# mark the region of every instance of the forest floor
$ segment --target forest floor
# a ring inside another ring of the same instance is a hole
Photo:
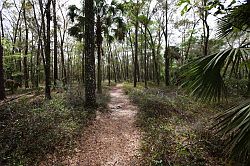
[[[113,165],[126,166],[132,166],[139,165],[140,161],[139,148],[141,135],[139,129],[135,126],[136,116],[138,109],[129,101],[128,96],[124,94],[121,83],[117,85],[112,87],[110,91],[110,96],[111,98],[108,107],[110,111],[106,112],[97,111],[96,119],[88,127],[84,129],[84,133],[82,138],[81,138],[75,154],[76,155],[64,162],[64,164],[69,165],[94,166],[100,165],[105,166]]]
[[[52,94],[52,100],[48,101],[44,101],[43,95],[38,93],[25,93],[20,96],[9,96],[5,103],[0,103],[0,165],[35,165],[48,166],[52,165],[91,166],[96,166],[100,165],[105,166],[113,165],[118,166],[130,166],[143,165],[160,166],[167,165],[171,166],[176,165],[206,165],[210,166],[219,165],[225,165],[225,157],[223,153],[224,146],[224,142],[211,128],[214,123],[214,118],[218,112],[225,110],[235,104],[235,99],[224,103],[212,104],[204,104],[193,99],[180,88],[173,86],[169,87],[150,85],[146,90],[140,82],[135,89],[131,83],[124,83],[109,87],[104,85],[103,94],[97,94],[97,110],[95,115],[90,113],[84,106],[84,90],[83,86],[72,86],[66,91],[61,93],[54,91]]]
[[[150,84],[148,88],[144,88],[143,83],[138,83],[135,89],[131,83],[124,83],[123,86],[125,92],[134,104],[135,103],[138,107],[138,111],[136,123],[141,130],[142,136],[141,135],[140,153],[142,160],[140,165],[161,166],[172,166],[176,165],[181,166],[191,166],[193,165],[202,166],[206,165],[211,166],[225,165],[224,161],[225,161],[223,150],[225,148],[224,143],[220,136],[216,135],[212,128],[215,123],[214,118],[217,113],[227,108],[231,103],[212,104],[206,103],[208,104],[202,103],[193,99],[181,89],[175,86],[166,87]]]
[[[9,94],[6,100],[0,103],[0,165],[60,165],[67,157],[75,154],[75,150],[84,130],[92,122],[93,116],[90,111],[85,108],[84,93],[84,89],[82,85],[73,85],[68,87],[68,91],[62,91],[59,89],[52,90],[52,100],[44,100],[43,91],[38,90],[30,91],[21,89],[13,95]],[[110,98],[109,93],[109,89],[106,85],[103,89],[103,94],[97,96],[97,109],[103,110],[104,113],[107,109]]]

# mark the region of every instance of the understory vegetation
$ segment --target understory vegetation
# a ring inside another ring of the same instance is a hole
[[[73,152],[77,141],[77,137],[81,135],[84,128],[94,116],[91,112],[84,108],[84,89],[79,85],[70,87],[66,92],[60,92],[56,91],[52,93],[53,99],[48,101],[44,101],[44,95],[36,94],[38,95],[26,95],[10,103],[12,104],[7,103],[0,105],[0,114],[1,124],[0,131],[0,157],[1,155],[0,165],[36,165],[44,160],[49,160],[49,155],[62,156],[69,155]],[[107,88],[104,88],[103,94],[97,96],[98,109],[105,110],[110,97],[107,92]]]
[[[189,165],[225,165],[225,160],[227,156],[225,156],[225,141],[212,129],[215,122],[214,117],[221,111],[226,109],[235,104],[241,98],[228,99],[228,102],[217,104],[204,104],[193,99],[181,89],[174,86],[170,87],[157,87],[152,84],[149,89],[145,89],[142,84],[134,88],[131,84],[127,83],[124,86],[125,92],[129,95],[133,102],[137,104],[140,110],[138,114],[137,122],[141,129],[143,134],[141,149],[142,155],[144,159],[144,165]],[[234,165],[235,165],[234,161],[226,161]]]

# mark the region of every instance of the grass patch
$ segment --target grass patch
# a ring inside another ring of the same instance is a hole
[[[221,110],[228,106],[228,104],[203,104],[192,99],[181,90],[176,87],[171,87],[165,88],[152,86],[148,89],[143,88],[143,84],[139,84],[137,88],[133,88],[131,84],[125,82],[124,87],[125,92],[129,95],[133,102],[137,104],[140,110],[138,114],[137,123],[142,128],[143,138],[141,147],[142,157],[144,161],[143,165],[151,165],[155,166],[166,165],[212,165],[224,165],[223,146],[224,148],[223,141],[214,134],[210,129],[213,123],[213,117]]]
[[[84,109],[84,90],[79,86],[74,86],[64,93],[53,93],[52,100],[45,102],[42,95],[30,98],[26,97],[23,97],[16,102],[6,105],[2,105],[0,109],[0,161],[0,165],[37,165],[42,161],[47,159],[48,154],[51,154],[61,156],[67,155],[73,152],[77,141],[77,137],[81,135],[84,125],[85,127],[92,116]],[[104,89],[103,95],[98,95],[97,98],[98,107],[104,109],[105,109],[109,100],[109,96],[106,89]]]

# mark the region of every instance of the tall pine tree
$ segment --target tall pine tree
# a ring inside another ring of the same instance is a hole
[[[95,40],[94,29],[95,22],[94,19],[94,4],[93,0],[87,0],[89,1],[85,1],[85,19],[86,17],[85,26],[85,94],[86,106],[90,108],[95,106],[96,104],[96,99],[95,92],[96,88],[95,73],[95,55],[94,57],[95,49],[95,45],[94,38]]]

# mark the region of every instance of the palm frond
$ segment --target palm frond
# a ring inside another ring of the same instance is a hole
[[[241,57],[249,56],[248,52],[249,52],[250,48],[244,48],[238,48],[228,49],[215,54],[195,60],[188,64],[184,66],[185,71],[183,73],[183,77],[186,79],[182,86],[186,88],[191,94],[195,96],[199,99],[205,101],[219,101],[227,96],[227,89],[224,82],[224,78],[225,74],[229,69],[228,65],[232,65],[231,72],[240,66],[239,64],[247,60]]]
[[[218,27],[217,36],[220,37],[226,37],[236,36],[234,35],[240,36],[246,33],[247,31],[249,34],[250,22],[250,16],[249,18],[250,12],[250,5],[248,4],[244,4],[234,8],[226,15],[218,20]]]
[[[229,109],[222,113],[217,116],[216,120],[219,122],[215,124],[214,127],[218,132],[223,134],[227,139],[227,145],[228,145],[226,150],[228,154],[230,154],[235,160],[239,159],[246,163],[250,163],[249,153],[250,151],[250,103],[250,99],[246,100],[246,101],[239,105]]]

